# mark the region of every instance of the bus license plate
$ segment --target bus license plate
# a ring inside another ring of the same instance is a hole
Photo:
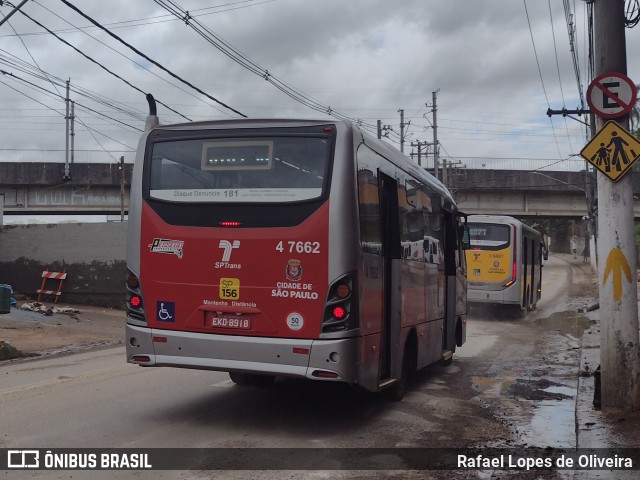
[[[232,329],[247,330],[251,328],[251,319],[244,317],[227,317],[213,316],[211,326],[215,328],[225,328]]]

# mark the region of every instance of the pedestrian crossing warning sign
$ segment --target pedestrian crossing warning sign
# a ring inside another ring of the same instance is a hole
[[[581,151],[581,155],[596,168],[616,183],[623,175],[629,171],[640,155],[640,141],[624,128],[614,121],[608,121],[596,135],[585,146]]]

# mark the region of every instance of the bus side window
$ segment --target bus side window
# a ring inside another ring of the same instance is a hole
[[[364,145],[361,145],[357,152],[358,168],[357,178],[358,188],[359,217],[360,227],[360,243],[363,252],[382,255],[381,221],[380,215],[378,170],[375,167],[379,162],[377,154]]]
[[[424,226],[424,240],[430,244],[429,251],[432,253],[424,260],[428,263],[432,263],[442,265],[444,260],[443,255],[443,243],[444,239],[441,224],[441,220],[440,216],[442,212],[440,205],[441,199],[439,195],[433,192],[424,185],[422,188],[422,214]]]
[[[418,195],[419,188],[416,188],[416,182],[408,182],[398,181],[398,198],[399,218],[401,229],[401,242],[403,253],[403,258],[421,262],[424,262],[424,248],[423,244],[424,234],[424,224],[421,209],[417,208],[420,202]]]

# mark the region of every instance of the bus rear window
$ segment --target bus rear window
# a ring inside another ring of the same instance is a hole
[[[506,225],[486,224],[477,224],[469,224],[471,244],[472,247],[487,247],[492,248],[509,246],[510,240],[510,227]]]
[[[177,139],[152,142],[148,147],[152,152],[147,158],[150,162],[148,191],[151,198],[166,201],[196,203],[200,202],[251,203],[293,202],[315,199],[322,196],[331,155],[331,139],[316,137],[262,137]]]

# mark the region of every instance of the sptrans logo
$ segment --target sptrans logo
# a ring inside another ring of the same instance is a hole
[[[240,241],[238,240],[231,241],[225,240],[220,240],[219,244],[219,248],[223,250],[222,259],[215,263],[215,269],[241,269],[241,264],[230,263],[231,256],[233,250],[240,247]]]

